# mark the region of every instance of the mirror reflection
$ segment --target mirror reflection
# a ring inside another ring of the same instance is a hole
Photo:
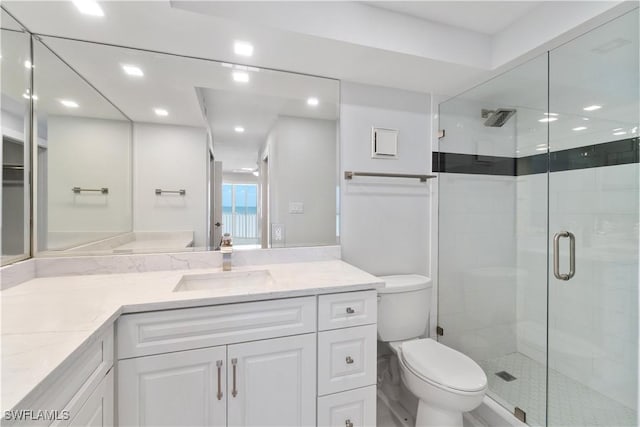
[[[0,18],[2,27],[0,36],[1,46],[1,97],[0,101],[1,111],[2,147],[0,158],[2,162],[2,184],[1,259],[2,265],[28,257],[30,253],[30,188],[29,184],[30,154],[29,145],[30,109],[29,102],[31,97],[30,84],[31,57],[29,36],[14,19],[2,11]]]
[[[216,250],[224,233],[231,234],[235,248],[293,247],[337,244],[338,235],[337,134],[339,87],[335,80],[125,48],[46,37],[35,48],[36,69],[37,111],[39,136],[46,135],[46,155],[38,157],[46,171],[45,194],[38,193],[38,202],[47,209],[39,214],[38,239],[42,253],[137,252],[189,250],[206,247]]]
[[[46,44],[34,39],[34,93],[37,97],[34,117],[38,156],[37,217],[38,251],[72,251],[104,248],[95,243],[131,231],[131,122],[103,96],[55,54]]]

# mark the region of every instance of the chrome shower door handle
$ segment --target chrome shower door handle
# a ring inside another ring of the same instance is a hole
[[[569,281],[575,274],[575,237],[573,233],[566,231],[560,231],[554,235],[553,244],[553,265],[554,275],[558,280]],[[569,238],[570,247],[569,260],[570,265],[568,274],[560,273],[560,266],[559,243],[561,238],[568,238]]]

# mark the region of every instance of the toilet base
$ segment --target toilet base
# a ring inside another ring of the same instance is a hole
[[[415,427],[463,427],[463,419],[462,412],[459,412],[433,406],[421,400],[420,399],[418,406]]]

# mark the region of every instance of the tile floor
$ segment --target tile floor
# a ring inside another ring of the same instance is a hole
[[[478,362],[486,372],[489,382],[490,395],[511,410],[515,405],[527,412],[527,424],[534,426],[545,426],[546,378],[545,366],[519,353],[513,353],[498,358]],[[550,382],[554,388],[553,393],[557,398],[551,400],[549,406],[550,426],[570,426],[583,427],[590,426],[613,427],[636,426],[636,412],[617,402],[554,370],[549,370]],[[495,372],[506,371],[518,379],[507,382],[495,375]]]

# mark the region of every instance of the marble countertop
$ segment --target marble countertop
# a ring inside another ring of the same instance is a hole
[[[183,275],[221,272],[221,269],[198,269],[132,273],[36,278],[0,292],[1,316],[1,411],[17,408],[30,400],[31,393],[44,389],[55,377],[59,367],[77,351],[82,351],[89,342],[110,327],[121,314],[148,311],[271,299],[378,288],[384,285],[379,279],[342,261],[327,261],[264,265],[234,268],[234,271],[268,270],[272,278],[269,282],[252,288],[242,287],[173,292]]]

